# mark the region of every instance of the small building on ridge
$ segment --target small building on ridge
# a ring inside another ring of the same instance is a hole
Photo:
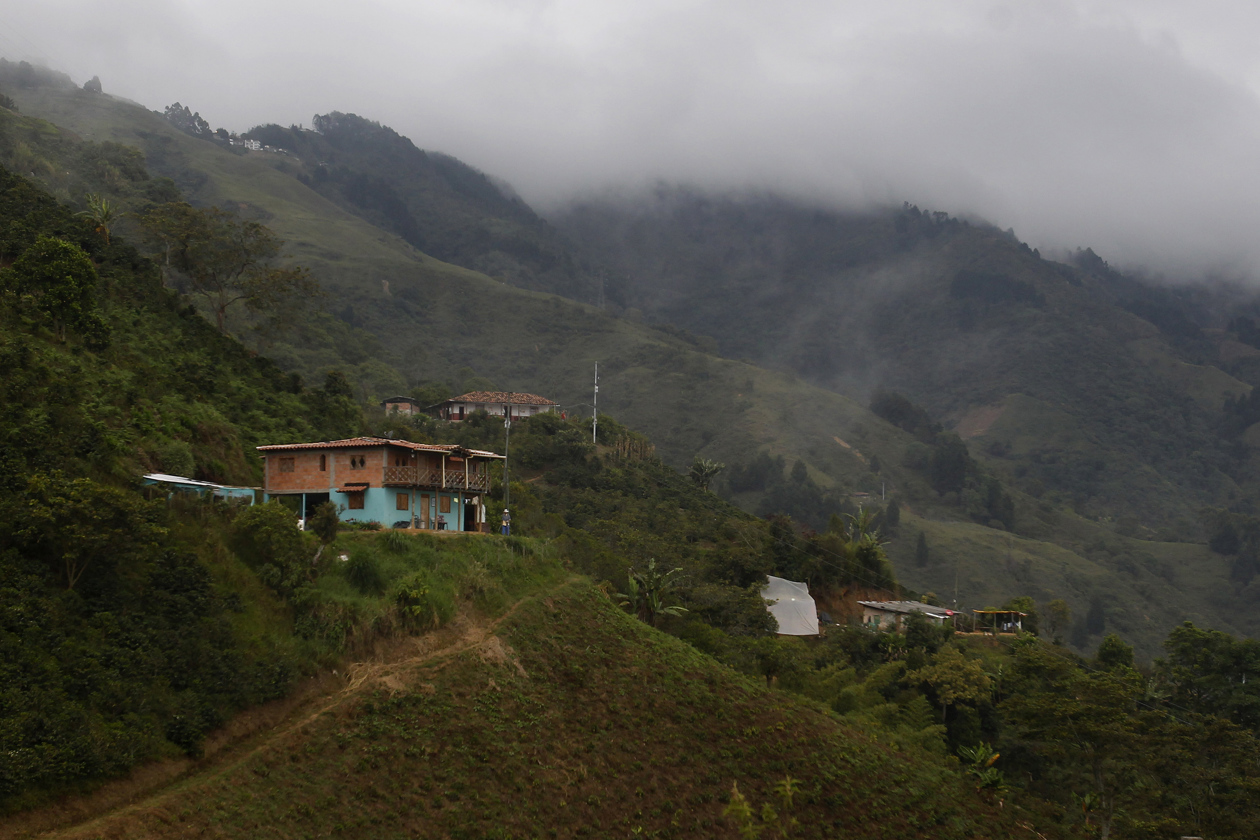
[[[383,400],[380,404],[386,414],[398,414],[406,416],[412,416],[424,412],[424,407],[411,397],[403,396],[395,396]]]
[[[858,601],[863,608],[862,624],[873,629],[891,629],[899,631],[903,629],[905,620],[911,613],[922,613],[931,624],[942,625],[948,621],[952,622],[955,611],[942,607],[934,606],[915,601],[892,601],[888,602]]]
[[[515,392],[473,391],[444,401],[428,408],[428,411],[435,413],[440,419],[457,422],[464,420],[467,416],[477,411],[484,411],[493,416],[507,416],[510,409],[510,419],[516,420],[542,413],[554,412],[558,406],[555,401],[534,394]]]

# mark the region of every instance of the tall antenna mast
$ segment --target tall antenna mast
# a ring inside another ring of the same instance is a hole
[[[597,443],[598,396],[599,388],[598,361],[595,365],[594,392],[593,399],[593,414],[592,437],[593,443]]]
[[[508,402],[505,408],[505,418],[504,422],[505,432],[504,475],[504,505],[505,510],[510,506],[509,457],[510,434],[511,420],[511,393],[508,394]]]

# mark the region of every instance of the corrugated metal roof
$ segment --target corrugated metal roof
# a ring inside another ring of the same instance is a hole
[[[469,449],[453,444],[424,444],[402,440],[374,437],[358,437],[332,441],[266,445],[255,447],[261,452],[269,452],[316,449],[366,448],[388,445],[418,451],[475,456],[480,457],[502,459],[506,457],[493,452]]]
[[[218,489],[255,490],[262,488],[225,485],[168,474],[155,473],[143,475],[142,479],[157,483],[178,484],[199,487]]]
[[[939,616],[954,616],[954,611],[946,608],[929,605],[914,601],[894,601],[890,602],[858,601],[859,605],[866,606],[892,612],[904,613],[921,612],[928,615]]]

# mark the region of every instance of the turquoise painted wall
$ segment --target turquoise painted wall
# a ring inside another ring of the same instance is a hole
[[[397,493],[406,492],[395,488],[368,488],[364,494],[364,507],[360,509],[349,509],[349,495],[335,490],[329,490],[329,500],[338,507],[340,519],[344,522],[366,522],[375,521],[390,529],[395,522],[410,519],[413,510],[398,510],[396,506]],[[458,493],[434,493],[428,490],[430,507],[428,519],[430,529],[435,529],[439,516],[445,520],[447,530],[464,530],[464,510]],[[417,524],[423,520],[420,493],[411,491],[415,497],[413,504]],[[444,497],[451,499],[449,513],[440,512],[439,498]],[[266,500],[286,495],[298,497],[302,494],[274,494],[265,496]]]

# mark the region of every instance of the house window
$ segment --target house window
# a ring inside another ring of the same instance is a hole
[[[353,491],[347,493],[348,503],[348,508],[352,510],[360,510],[364,509],[365,491]]]
[[[327,467],[327,455],[322,453],[319,457],[319,471],[326,471]]]
[[[451,496],[439,496],[439,512],[444,513],[451,513]]]
[[[295,470],[295,458],[291,457],[279,458],[279,469],[281,473],[293,473]]]
[[[398,493],[396,496],[396,509],[402,511],[410,510],[410,497],[409,493]]]
[[[350,463],[352,469],[362,469],[365,465],[365,458],[361,456],[358,457],[352,456]]]

